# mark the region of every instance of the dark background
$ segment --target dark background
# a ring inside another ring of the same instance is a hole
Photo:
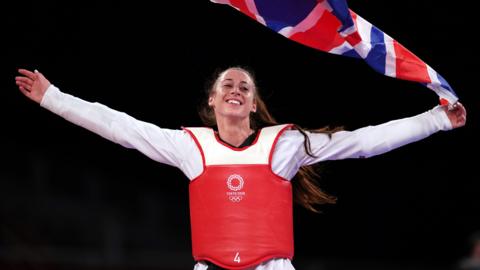
[[[308,128],[342,125],[349,130],[422,113],[439,103],[434,92],[418,84],[389,78],[375,72],[363,61],[320,52],[292,42],[269,30],[231,8],[205,1],[129,1],[69,1],[1,2],[0,7],[1,55],[1,146],[3,158],[0,167],[0,269],[192,269],[188,204],[188,181],[178,170],[150,160],[135,150],[125,149],[66,121],[31,102],[18,91],[14,83],[17,68],[38,69],[63,91],[90,101],[95,101],[166,128],[201,125],[195,110],[203,95],[204,84],[215,69],[236,65],[249,66],[255,71],[259,86],[272,112],[280,122],[293,122]],[[439,132],[424,140],[370,159],[337,161],[320,164],[322,188],[339,198],[338,205],[322,207],[323,214],[314,214],[299,207],[295,208],[295,266],[300,269],[450,269],[468,253],[467,241],[470,234],[480,229],[480,184],[477,177],[479,142],[479,110],[477,44],[470,40],[477,35],[473,9],[446,1],[397,1],[361,0],[349,2],[350,8],[404,45],[446,78],[468,110],[468,126],[448,132]]]

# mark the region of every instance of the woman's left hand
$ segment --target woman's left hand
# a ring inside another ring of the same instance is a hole
[[[456,128],[464,126],[466,122],[466,115],[467,115],[465,107],[459,102],[456,102],[456,103],[450,106],[445,106],[445,111],[451,123],[453,129]]]

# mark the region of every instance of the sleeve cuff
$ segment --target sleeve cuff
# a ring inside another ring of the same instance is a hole
[[[434,122],[437,127],[441,130],[445,131],[450,130],[453,128],[451,123],[443,106],[437,105],[431,110],[430,111]]]
[[[59,89],[52,84],[51,84],[47,89],[40,103],[40,106],[53,112],[59,111],[58,110],[61,103],[59,101],[61,93],[62,94]]]

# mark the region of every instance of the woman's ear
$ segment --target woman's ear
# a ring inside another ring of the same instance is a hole
[[[252,105],[252,108],[251,112],[255,113],[257,109],[256,103],[255,99]]]
[[[208,99],[208,104],[210,107],[214,107],[213,106],[214,97],[212,96],[211,95]]]

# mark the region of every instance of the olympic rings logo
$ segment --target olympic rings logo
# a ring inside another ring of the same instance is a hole
[[[240,202],[242,200],[242,196],[229,196],[229,199],[233,202]]]
[[[230,190],[234,191],[238,191],[242,189],[244,184],[244,180],[243,179],[241,176],[237,174],[232,174],[234,175],[230,175],[227,180],[227,185]],[[238,180],[238,184],[236,185],[232,184],[233,180]]]

